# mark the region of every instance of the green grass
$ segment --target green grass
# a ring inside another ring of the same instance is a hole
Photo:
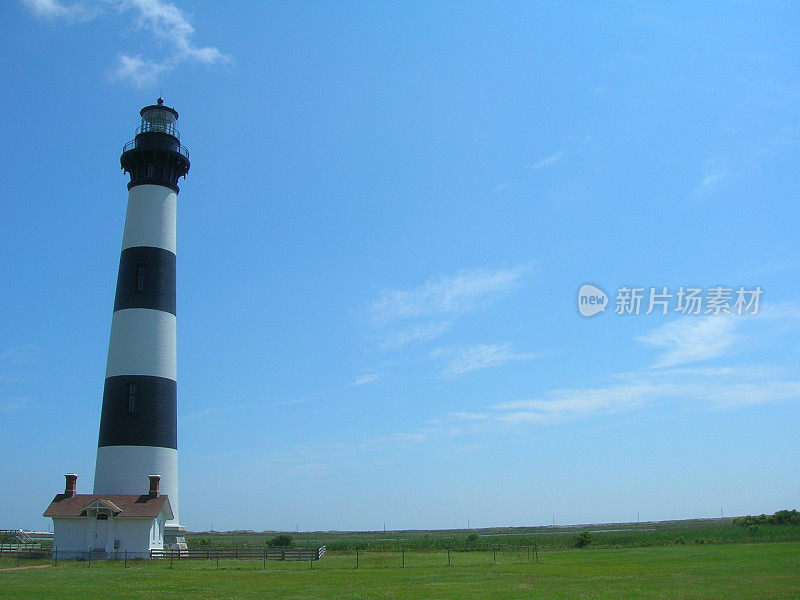
[[[545,550],[571,549],[581,531],[590,531],[591,547],[616,548],[629,548],[678,544],[752,543],[786,541],[800,541],[800,525],[761,525],[753,527],[734,526],[730,518],[656,522],[542,527],[496,528],[428,531],[312,532],[289,533],[298,546],[326,546],[330,551],[359,550],[398,550],[404,547],[416,550],[444,550],[448,548],[463,550],[489,550],[496,547],[523,548],[534,545]],[[279,532],[236,531],[232,532],[201,532],[188,534],[187,541],[190,547],[208,547],[263,546]]]
[[[120,562],[92,563],[61,562],[55,568],[0,573],[0,598],[7,599],[91,599],[139,600],[143,598],[208,599],[383,599],[568,599],[737,599],[784,600],[800,597],[800,544],[793,542],[770,543],[674,545],[637,548],[592,548],[576,550],[540,552],[540,563],[528,562],[525,551],[498,553],[496,565],[491,552],[451,553],[452,566],[447,566],[446,552],[406,552],[406,568],[401,568],[401,552],[368,552],[360,557],[359,569],[355,569],[355,553],[346,552],[327,556],[311,568],[309,563],[269,562],[265,570],[259,561],[211,561],[176,561],[171,569],[169,561],[137,562],[125,569]]]

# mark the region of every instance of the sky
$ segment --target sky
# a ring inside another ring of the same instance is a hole
[[[161,96],[180,113],[181,142],[190,150],[191,170],[180,188],[178,218],[178,378],[181,520],[191,530],[351,530],[447,528],[618,522],[757,514],[797,507],[800,421],[800,207],[800,11],[796,3],[328,2],[241,3],[151,0],[28,0],[0,5],[0,106],[0,212],[0,528],[48,529],[42,513],[69,471],[78,474],[78,492],[91,493],[109,335],[127,194],[118,156],[138,125],[138,110]],[[589,296],[605,297],[604,310],[587,317]],[[581,306],[578,291],[595,288]]]

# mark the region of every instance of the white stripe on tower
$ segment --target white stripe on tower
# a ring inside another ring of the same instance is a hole
[[[148,474],[161,474],[160,492],[167,495],[175,518],[167,524],[178,525],[179,519],[177,450],[177,393],[175,292],[177,181],[189,168],[188,154],[180,144],[174,126],[178,112],[164,106],[160,103],[141,109],[142,122],[134,141],[125,146],[120,162],[131,178],[109,346],[94,485],[95,494],[143,494]]]

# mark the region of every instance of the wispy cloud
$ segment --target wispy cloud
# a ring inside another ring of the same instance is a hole
[[[466,347],[436,348],[431,353],[431,358],[446,359],[446,364],[441,373],[446,377],[455,377],[476,370],[499,366],[514,361],[525,361],[537,358],[538,354],[516,352],[509,343],[498,345],[477,345]]]
[[[566,151],[561,150],[540,160],[533,165],[533,170],[541,170],[552,166],[562,161],[566,156]]]
[[[501,182],[495,186],[494,191],[495,193],[499,193],[515,189],[517,187],[516,184],[509,182]]]
[[[394,290],[384,291],[372,305],[373,318],[378,324],[418,317],[454,315],[470,311],[493,300],[514,288],[528,269],[525,265],[502,270],[478,270],[462,272],[452,276],[443,276],[429,280],[421,286],[411,290]]]
[[[222,419],[226,416],[240,415],[244,413],[250,416],[260,410],[265,410],[279,406],[293,405],[306,402],[307,398],[300,398],[262,402],[258,403],[226,404],[183,415],[179,420],[188,422],[195,421],[207,421],[222,422]]]
[[[505,427],[559,422],[582,418],[589,418],[661,404],[676,403],[693,405],[703,410],[726,410],[769,403],[800,402],[800,380],[796,366],[745,364],[704,367],[693,367],[684,365],[730,354],[733,349],[754,349],[758,339],[772,339],[781,334],[794,335],[800,323],[800,308],[795,302],[767,305],[757,318],[723,316],[702,318],[685,317],[681,320],[657,328],[636,340],[664,350],[653,366],[608,377],[600,385],[551,389],[531,398],[501,402],[476,410],[449,413],[431,422],[435,424],[451,424],[451,431],[478,433],[494,432]]]
[[[350,384],[350,387],[360,386],[375,382],[380,378],[380,374],[376,373],[372,373],[374,374],[369,374],[358,377]]]
[[[103,14],[117,13],[133,16],[135,28],[149,32],[155,40],[166,44],[170,50],[167,55],[156,59],[120,52],[113,73],[113,78],[141,87],[152,85],[162,76],[184,62],[195,62],[205,64],[213,64],[227,61],[230,57],[215,47],[196,45],[192,40],[195,31],[186,15],[174,4],[161,0],[100,0],[75,2],[69,5],[55,0],[25,0],[25,4],[38,16],[52,20],[60,19],[69,23],[94,19]]]
[[[655,389],[647,382],[638,381],[633,383],[593,389],[571,389],[555,390],[547,393],[543,399],[524,400],[501,403],[492,407],[498,411],[494,416],[498,421],[505,422],[545,423],[583,416],[600,411],[608,411],[639,406]]]
[[[460,272],[454,275],[432,278],[416,288],[404,290],[385,290],[368,306],[371,323],[383,333],[385,347],[397,347],[413,341],[438,337],[449,328],[454,318],[487,306],[516,288],[530,268],[526,264],[509,269],[491,270],[485,269]]]
[[[704,165],[700,181],[695,190],[695,195],[700,195],[714,191],[719,185],[728,175],[728,169],[725,163],[719,159],[708,159]]]
[[[527,423],[543,424],[628,410],[661,402],[693,403],[698,406],[717,410],[739,408],[746,406],[789,401],[800,401],[800,382],[793,373],[783,373],[783,378],[776,378],[776,369],[757,365],[741,365],[734,368],[712,369],[693,369],[683,368],[645,371],[627,375],[628,381],[592,388],[569,388],[550,391],[541,398],[500,403],[493,407],[492,419],[502,423],[518,424]]]
[[[11,398],[0,398],[0,414],[7,414],[22,411],[32,407],[32,403],[30,399],[22,397],[13,397]]]
[[[417,443],[422,442],[426,440],[426,435],[419,433],[396,433],[389,436],[392,440],[400,442],[412,442]]]
[[[17,366],[29,366],[34,364],[37,360],[39,348],[30,344],[24,344],[8,348],[0,353],[0,367]]]
[[[70,22],[83,21],[90,20],[98,15],[103,9],[95,2],[74,2],[70,4],[66,4],[55,0],[23,0],[23,3],[35,14],[40,17],[50,19],[60,19]]]
[[[656,347],[664,349],[664,353],[659,357],[653,366],[657,368],[670,367],[716,358],[735,345],[741,338],[736,332],[736,325],[741,322],[741,318],[728,315],[720,315],[697,318],[683,318],[663,325],[645,335],[637,337],[637,340]]]
[[[397,329],[386,328],[384,332],[384,340],[381,344],[383,348],[388,349],[397,348],[413,342],[435,339],[449,329],[452,325],[452,321],[435,321],[425,323],[409,325],[405,325]]]

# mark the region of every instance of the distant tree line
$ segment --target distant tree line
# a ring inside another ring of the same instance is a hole
[[[794,509],[790,510],[782,510],[778,511],[772,515],[768,515],[762,514],[758,516],[747,516],[734,518],[732,522],[735,525],[745,527],[753,525],[796,525],[800,526],[800,512]]]

